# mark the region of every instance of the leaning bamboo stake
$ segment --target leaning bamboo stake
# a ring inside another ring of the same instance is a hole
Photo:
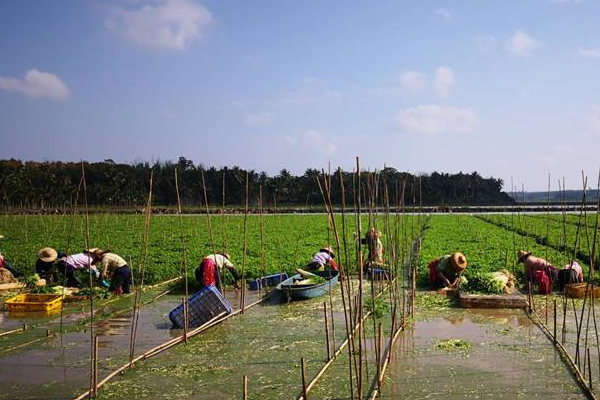
[[[188,327],[189,325],[188,321],[187,304],[187,297],[183,297],[182,300],[182,306],[184,319],[183,334],[184,340],[187,345],[188,339]]]
[[[328,318],[327,307],[327,302],[323,302],[324,317],[325,329],[326,341],[327,359],[328,362],[331,358],[330,349],[329,328]],[[335,346],[335,341],[334,344]]]
[[[90,303],[90,353],[90,357],[91,361],[90,366],[90,385],[93,385],[94,367],[94,311],[93,307],[94,303],[93,299],[93,295],[89,295]],[[85,239],[86,249],[90,249],[90,239],[89,218],[87,198],[87,188],[85,176],[85,170],[83,160],[81,162],[81,167],[83,187],[85,216]],[[88,259],[89,269],[88,273],[90,290],[93,288],[93,277],[91,265],[92,261],[90,254],[88,253]]]
[[[181,204],[179,187],[178,180],[178,171],[179,170],[175,169],[175,180],[177,203],[177,209],[179,224],[181,240],[182,248],[182,261],[184,269],[183,271],[185,288],[185,299],[189,298],[188,281],[188,276],[186,251],[184,229],[183,224],[182,209]],[[186,316],[186,314],[183,315]]]
[[[359,275],[358,312],[359,319],[362,319],[363,313],[363,300],[362,296],[363,292],[363,274],[362,251],[360,240],[358,242],[357,248],[358,270]],[[359,342],[358,355],[359,357],[358,362],[359,366],[358,373],[358,398],[362,400],[363,396],[363,339],[364,331],[362,327],[359,330],[358,344]],[[359,157],[356,157],[357,193],[356,199],[357,203],[357,234],[359,238],[362,236],[361,221],[361,177]]]
[[[132,316],[130,338],[130,349],[129,360],[131,365],[133,360],[135,351],[135,345],[137,334],[137,330],[139,318],[139,305],[143,288],[144,276],[148,245],[148,239],[152,210],[151,211],[152,203],[153,169],[151,170],[150,178],[149,191],[146,206],[146,212],[144,224],[144,229],[142,237],[142,242],[141,255],[138,269],[138,273],[140,277],[140,283],[135,289],[135,296]]]
[[[243,315],[245,307],[246,284],[245,277],[245,273],[247,258],[247,226],[248,212],[249,190],[249,175],[247,170],[246,174],[245,197],[244,222],[243,220],[243,248],[242,265],[241,278],[243,286],[240,301],[240,308]]]
[[[216,250],[215,243],[212,226],[208,200],[206,187],[205,182],[204,173],[201,168],[201,175],[203,191],[205,207],[206,216],[207,220],[207,225],[211,242],[213,257],[215,264],[217,264],[216,255]],[[219,268],[218,264],[215,268]]]
[[[306,376],[305,360],[303,356],[301,359],[301,371],[302,383],[302,387],[303,399],[308,400],[307,392],[306,377]]]
[[[98,380],[98,370],[99,348],[99,336],[95,335],[94,338],[94,358],[93,356],[94,364],[93,385],[93,394],[95,398],[97,396]]]

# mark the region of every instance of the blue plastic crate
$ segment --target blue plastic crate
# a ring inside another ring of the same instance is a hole
[[[284,280],[288,278],[287,273],[282,272],[263,277],[249,282],[249,290],[258,290],[262,287],[268,287],[275,286]]]
[[[226,298],[213,286],[208,286],[191,296],[188,300],[188,328],[196,328],[204,324],[218,315],[225,311],[228,315],[232,312],[232,307]],[[169,318],[173,324],[173,328],[183,328],[184,324],[184,320],[183,305],[181,304],[169,313]]]

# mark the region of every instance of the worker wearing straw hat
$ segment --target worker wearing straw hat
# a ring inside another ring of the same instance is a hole
[[[5,257],[0,250],[0,268],[4,269],[3,274],[5,276],[5,280],[8,280],[15,281],[17,280],[13,278],[19,277],[21,274],[14,268],[12,264],[8,262]],[[5,236],[1,234],[0,235],[0,240],[2,240]],[[5,282],[8,283],[10,282]]]
[[[430,273],[430,284],[433,286],[442,286],[448,288],[456,288],[461,280],[463,273],[467,266],[467,261],[465,255],[459,252],[456,252],[451,254],[442,256],[430,262],[428,265]]]
[[[238,289],[238,282],[240,278],[240,275],[231,261],[230,255],[226,253],[219,254],[210,254],[203,258],[195,271],[195,279],[202,287],[211,286],[215,286],[222,294],[222,275],[223,269],[227,269],[232,275],[234,279],[234,286]]]
[[[327,246],[322,248],[315,254],[310,263],[306,265],[306,270],[320,271],[324,271],[325,269],[329,269],[333,271],[337,271],[338,270],[337,266],[335,262],[335,253],[331,247]]]
[[[39,278],[45,279],[47,284],[52,284],[58,282],[57,271],[57,259],[67,256],[63,251],[58,251],[50,247],[45,247],[40,249],[38,253],[38,258],[35,265],[36,273],[41,277]]]
[[[130,293],[130,287],[132,284],[132,274],[131,269],[123,258],[109,250],[95,249],[93,253],[96,261],[98,263],[102,266],[102,271],[99,278],[110,277],[109,291],[119,294],[126,294]]]
[[[361,239],[361,244],[367,245],[368,253],[364,265],[368,268],[372,266],[375,267],[384,265],[383,251],[383,245],[380,239],[381,235],[380,231],[376,228],[372,228],[367,231],[365,238]]]

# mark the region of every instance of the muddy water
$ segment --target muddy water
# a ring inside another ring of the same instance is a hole
[[[556,399],[579,399],[584,398],[580,389],[541,330],[535,326],[521,310],[470,310],[454,309],[442,318],[432,318],[417,322],[401,336],[394,353],[392,363],[386,377],[382,397],[392,399],[429,399],[439,397],[447,399],[531,399],[535,398]],[[461,339],[471,344],[467,350],[448,350],[437,347],[438,342],[445,339]]]
[[[60,399],[71,398],[89,387],[90,361],[90,335],[85,323],[88,316],[80,303],[67,306],[64,327],[67,333],[45,338],[45,328],[57,328],[57,323],[52,316],[42,315],[37,320],[35,315],[23,315],[29,323],[36,324],[37,328],[24,333],[6,337],[0,343],[0,399],[28,398],[35,399]],[[130,332],[131,306],[132,299],[124,299],[102,309],[96,316],[95,333],[99,336],[100,354],[99,373],[100,379],[127,361]],[[180,330],[172,330],[167,313],[181,302],[181,295],[167,295],[142,308],[140,315],[135,354],[139,354],[176,336],[182,335]],[[234,306],[240,303],[234,292],[225,293]],[[247,296],[248,304],[258,296],[250,292]],[[6,316],[22,323],[21,315]]]
[[[155,399],[166,398],[189,399],[238,399],[242,397],[242,383],[244,374],[248,376],[249,399],[274,399],[295,398],[301,391],[300,358],[305,357],[308,377],[313,376],[324,363],[326,356],[322,302],[329,299],[325,296],[319,299],[299,302],[257,306],[242,315],[237,316],[190,340],[187,346],[183,344],[138,365],[134,369],[101,389],[100,399]],[[335,327],[336,343],[340,344],[345,334],[341,314],[337,314]],[[333,301],[334,310],[341,310],[341,304],[338,285]]]

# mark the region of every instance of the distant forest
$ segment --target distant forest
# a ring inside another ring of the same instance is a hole
[[[507,193],[519,203],[525,202],[526,203],[546,203],[548,200],[548,192],[517,192],[513,193]],[[563,192],[555,191],[550,191],[550,203],[559,203],[563,201],[570,202],[582,202],[583,192],[582,190],[567,190]],[[595,189],[586,190],[586,197],[587,203],[595,203],[599,192]]]
[[[237,207],[244,204],[246,175],[248,171],[251,206],[256,206],[261,187],[264,206],[283,205],[303,206],[324,204],[317,181],[320,170],[308,169],[298,177],[284,169],[274,176],[252,170],[247,171],[236,166],[218,168],[195,165],[193,161],[180,157],[177,162],[118,164],[111,160],[91,163],[84,162],[88,204],[97,206],[138,207],[144,205],[148,195],[150,175],[153,170],[153,205],[172,206],[177,204],[175,185],[175,169],[178,170],[181,201],[184,206],[203,205],[203,190],[201,172],[204,174],[209,205],[222,205],[224,189],[226,206]],[[476,172],[452,174],[438,173],[417,176],[388,167],[378,173],[380,195],[384,193],[383,187],[386,182],[391,205],[395,205],[403,186],[405,187],[405,204],[410,205],[420,204],[427,205],[483,205],[510,204],[514,202],[507,193],[502,192],[503,180],[483,177]],[[12,160],[0,160],[0,205],[5,208],[58,208],[67,207],[74,203],[82,172],[81,163],[65,162],[37,162]],[[342,172],[347,205],[353,206],[353,172]],[[336,173],[332,178],[332,202],[337,205],[342,204],[339,178]],[[361,175],[363,189],[373,185],[366,173]]]

